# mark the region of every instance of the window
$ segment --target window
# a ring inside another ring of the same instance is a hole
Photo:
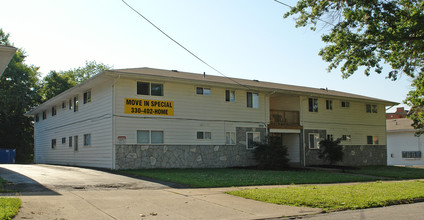
[[[164,142],[164,138],[163,131],[159,131],[141,130],[137,130],[137,143],[146,144],[163,144]]]
[[[62,144],[66,144],[66,137],[62,137]]]
[[[326,100],[326,109],[328,110],[332,110],[333,109],[332,104],[332,100]]]
[[[235,102],[235,91],[227,90],[225,92],[225,101],[228,102]]]
[[[197,133],[197,139],[209,139],[210,141],[211,137],[211,132],[207,132],[199,131]]]
[[[35,121],[38,122],[39,122],[39,114],[36,114],[35,117]]]
[[[345,141],[350,141],[351,139],[351,135],[342,135],[342,140]]]
[[[66,107],[66,102],[64,100],[62,103],[62,109],[65,109]]]
[[[43,110],[42,115],[43,120],[47,118],[46,111],[44,111]]]
[[[55,116],[57,114],[56,110],[56,106],[53,106],[52,109],[52,116]]]
[[[375,105],[367,104],[366,107],[366,112],[369,113],[375,113],[379,112],[377,110],[377,105]]]
[[[331,134],[327,134],[327,140],[333,141],[334,139],[333,140],[333,135]]]
[[[73,146],[72,141],[72,136],[69,136],[68,141],[68,146],[71,147]]]
[[[91,144],[91,134],[84,134],[84,146],[90,146]]]
[[[210,88],[196,87],[196,94],[201,95],[211,95],[211,90]]]
[[[226,144],[229,145],[235,145],[236,143],[235,138],[236,140],[236,133],[234,132],[226,132]]]
[[[309,98],[308,102],[309,104],[309,112],[318,112],[318,99],[313,98]]]
[[[78,136],[74,136],[74,151],[78,151]]]
[[[402,151],[402,158],[421,158],[421,151]]]
[[[315,133],[310,133],[309,136],[309,148],[312,149],[319,149],[319,134]]]
[[[380,143],[379,142],[378,136],[367,136],[367,144],[372,144],[376,145]]]
[[[86,91],[83,95],[83,104],[85,104],[91,102],[91,90]]]
[[[341,103],[341,107],[346,108],[348,108],[350,105],[350,103],[346,101],[342,101]]]
[[[137,82],[137,94],[140,95],[146,95],[159,96],[163,96],[163,84],[152,83],[146,82]]]
[[[56,148],[56,139],[52,139],[51,142],[51,147],[52,149]]]
[[[249,149],[254,149],[259,142],[260,144],[260,133],[258,132],[247,132],[246,135],[246,140],[247,138],[246,143],[247,143],[246,148]]]
[[[259,97],[258,93],[247,92],[247,107],[250,108],[259,108]]]
[[[78,96],[75,96],[73,100],[74,109],[73,107],[75,113],[76,112],[78,111],[78,105],[79,101],[78,100]]]
[[[69,104],[68,107],[69,105],[69,110],[72,110],[73,108],[72,102],[73,104],[72,99],[69,99]]]

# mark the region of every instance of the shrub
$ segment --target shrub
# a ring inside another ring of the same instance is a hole
[[[257,161],[259,168],[264,169],[281,169],[287,167],[289,162],[287,150],[286,146],[281,145],[281,143],[277,142],[275,138],[268,137],[264,143],[256,143],[257,146],[254,151],[255,160]]]
[[[341,139],[338,139],[334,141],[329,139],[327,139],[319,142],[320,149],[319,154],[319,158],[329,162],[331,166],[332,165],[336,163],[343,160],[343,147],[340,145]]]

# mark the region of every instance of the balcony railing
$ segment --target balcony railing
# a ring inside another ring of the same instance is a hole
[[[272,128],[282,128],[295,129],[299,129],[301,128],[300,123],[299,111],[295,111],[275,110],[270,110],[270,123],[269,127]]]

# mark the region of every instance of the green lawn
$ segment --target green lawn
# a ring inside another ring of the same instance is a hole
[[[17,198],[6,198],[0,197],[0,220],[5,220],[10,219],[17,214],[21,205],[21,200]],[[7,190],[3,189],[3,185],[6,181],[4,179],[0,178],[0,193],[5,192],[9,192],[9,190]]]
[[[315,186],[296,186],[283,188],[263,189],[253,189],[227,192],[228,194],[275,204],[320,208],[326,211],[330,211],[352,209],[359,209],[405,203],[411,203],[415,199],[420,198],[424,198],[424,182],[418,181],[410,182],[398,182],[368,183],[349,185]]]
[[[302,170],[284,171],[275,171],[244,169],[144,169],[142,170],[133,170],[119,171],[120,173],[142,176],[169,182],[172,182],[187,185],[193,187],[224,187],[241,186],[264,185],[277,185],[300,184],[338,183],[339,182],[351,182],[372,181],[378,179],[374,178],[353,175],[342,173],[336,173],[317,171],[306,171]]]
[[[405,167],[385,166],[370,166],[368,167],[359,167],[359,169],[351,170],[345,170],[345,172],[352,173],[369,175],[385,177],[397,179],[424,179],[424,169],[416,168]]]

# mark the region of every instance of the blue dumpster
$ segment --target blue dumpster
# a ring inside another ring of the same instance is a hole
[[[15,149],[0,149],[0,163],[2,164],[6,164],[15,163],[16,151]]]

